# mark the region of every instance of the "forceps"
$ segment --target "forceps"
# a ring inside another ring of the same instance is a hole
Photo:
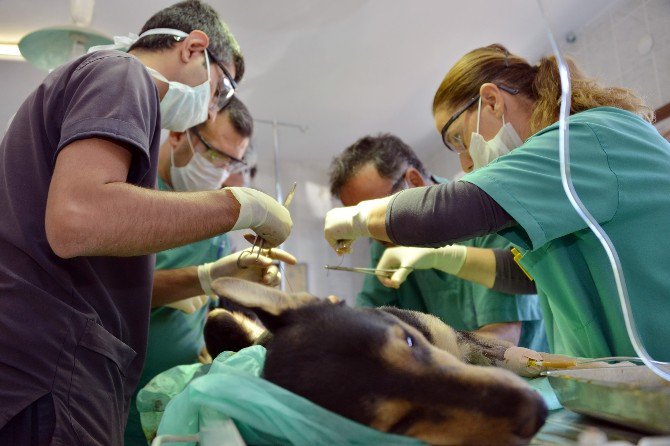
[[[413,270],[413,267],[403,267],[396,269],[380,269],[361,267],[352,267],[342,266],[328,265],[324,265],[325,269],[360,273],[367,274],[389,278],[397,271],[400,269],[406,269]]]
[[[263,245],[264,243],[264,239],[258,236],[256,236],[250,252],[251,255],[256,247],[258,247],[257,260],[262,252]],[[294,182],[292,186],[283,203],[283,206],[288,209],[288,208],[291,203],[297,187],[297,182]]]

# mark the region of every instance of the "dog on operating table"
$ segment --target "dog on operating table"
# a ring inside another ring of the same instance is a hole
[[[524,359],[538,354],[502,341],[452,329],[434,316],[395,308],[357,309],[302,293],[287,293],[239,279],[223,278],[214,282],[213,288],[219,296],[254,311],[271,334],[263,343],[268,348],[262,377],[335,413],[382,431],[415,437],[431,444],[526,444],[543,424],[547,415],[547,408],[542,398],[519,377],[505,368],[526,373]],[[228,312],[214,310],[205,325],[206,347],[214,357],[224,349],[221,344],[235,325],[239,325],[238,347],[250,345],[259,335]]]

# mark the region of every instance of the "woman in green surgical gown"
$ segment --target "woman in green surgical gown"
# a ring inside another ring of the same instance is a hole
[[[427,188],[406,190],[388,199],[362,202],[355,208],[338,208],[326,215],[325,238],[335,247],[338,241],[368,235],[400,245],[437,246],[484,233],[496,232],[510,240],[521,253],[520,265],[534,278],[541,301],[550,347],[553,352],[588,357],[635,354],[626,332],[611,267],[604,249],[567,200],[561,184],[558,153],[558,115],[560,103],[560,83],[555,58],[544,58],[535,66],[496,44],[467,53],[452,67],[437,90],[433,106],[434,120],[446,146],[459,154],[466,175],[456,182]],[[602,87],[571,65],[572,103],[569,128],[572,180],[582,201],[611,238],[620,257],[637,326],[647,350],[657,360],[670,360],[670,282],[670,254],[664,237],[670,225],[670,146],[650,123],[654,114],[627,89]]]

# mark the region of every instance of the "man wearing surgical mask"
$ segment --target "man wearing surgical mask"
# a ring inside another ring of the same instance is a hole
[[[216,305],[215,296],[209,296],[212,281],[221,276],[237,277],[275,287],[280,282],[280,272],[272,260],[277,259],[293,264],[297,260],[289,254],[275,248],[266,256],[231,254],[231,245],[227,234],[221,234],[212,238],[160,252],[156,257],[147,353],[143,371],[132,400],[124,440],[125,446],[146,445],[147,441],[142,431],[139,413],[135,404],[137,392],[159,373],[178,365],[195,363],[204,345],[203,334],[204,322],[210,307]],[[160,190],[188,192],[217,190],[231,173],[245,166],[248,161],[247,151],[253,130],[253,120],[246,106],[235,95],[218,114],[217,118],[191,128],[183,132],[171,132],[160,148],[157,185]]]
[[[465,262],[481,255],[491,255],[494,250],[509,250],[509,243],[497,234],[484,237],[478,237],[439,249],[399,247],[374,241],[370,244],[371,266],[380,269],[399,269],[391,278],[367,276],[362,289],[356,299],[356,306],[369,307],[391,306],[433,314],[456,330],[466,330],[508,341],[520,346],[542,351],[546,350],[546,340],[537,296],[492,289],[474,281]],[[331,193],[346,206],[355,206],[361,201],[382,198],[408,188],[422,187],[447,182],[446,180],[430,174],[413,150],[396,135],[382,134],[377,136],[365,136],[347,148],[331,162],[330,177]],[[413,261],[418,257],[428,257],[432,251],[436,258],[418,265]]]
[[[0,282],[0,377],[0,444],[121,444],[131,396],[143,366],[147,340],[155,257],[151,254],[206,239],[234,229],[249,228],[265,240],[265,246],[277,246],[287,238],[293,225],[289,213],[282,205],[263,193],[242,187],[192,192],[170,192],[155,190],[161,127],[181,132],[216,116],[219,109],[234,95],[235,81],[242,77],[243,59],[236,42],[213,8],[197,0],[187,0],[156,12],[144,25],[138,36],[116,39],[117,49],[105,49],[81,56],[51,71],[19,108],[0,145]]]

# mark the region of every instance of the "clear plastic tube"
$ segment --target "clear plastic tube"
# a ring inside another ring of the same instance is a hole
[[[670,382],[670,373],[657,366],[662,363],[653,360],[646,350],[640,338],[632,313],[623,271],[617,252],[610,239],[583,204],[573,187],[570,169],[568,120],[571,102],[571,83],[569,69],[562,56],[550,27],[548,18],[541,0],[537,0],[537,2],[552,49],[557,61],[561,85],[561,102],[559,118],[559,147],[560,169],[562,184],[567,197],[575,210],[597,237],[605,250],[613,272],[627,332],[633,347],[642,362],[656,374],[666,380]]]

